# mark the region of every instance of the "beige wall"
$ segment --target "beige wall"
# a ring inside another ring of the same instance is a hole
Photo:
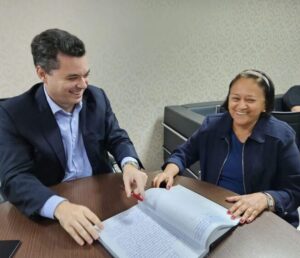
[[[33,36],[45,29],[56,27],[68,30],[83,39],[86,44],[91,68],[90,82],[105,89],[122,127],[127,129],[147,169],[158,169],[162,161],[162,145],[163,139],[161,123],[165,105],[224,99],[229,81],[240,71],[246,68],[256,68],[267,72],[273,79],[278,94],[284,92],[289,86],[300,83],[300,0],[223,0],[81,0],[0,0],[0,98],[19,94],[38,81],[34,71],[29,46]]]

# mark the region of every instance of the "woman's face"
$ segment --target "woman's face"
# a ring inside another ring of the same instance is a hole
[[[252,130],[259,117],[261,113],[265,111],[265,98],[263,90],[257,83],[254,79],[250,78],[241,78],[232,85],[230,91],[228,105],[228,109],[230,114],[233,119],[233,126],[245,129]]]

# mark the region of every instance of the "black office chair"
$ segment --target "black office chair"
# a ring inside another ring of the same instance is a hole
[[[271,114],[278,119],[286,122],[287,123],[295,130],[296,134],[296,142],[299,149],[300,149],[300,112],[281,111],[272,111],[272,113]]]
[[[118,165],[115,159],[112,155],[112,154],[108,152],[109,161],[112,168],[113,169],[113,173],[122,173],[122,171]]]
[[[300,112],[290,112],[288,108],[283,101],[282,96],[284,95],[280,94],[275,96],[274,106],[274,110],[271,114],[278,119],[284,121],[292,127],[296,133],[296,143],[300,151]],[[225,111],[225,110],[222,106],[218,105],[216,105],[216,113],[221,113]]]

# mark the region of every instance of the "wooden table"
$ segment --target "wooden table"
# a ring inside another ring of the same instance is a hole
[[[46,219],[42,219],[38,221],[33,221],[24,216],[13,206],[9,202],[0,204],[0,240],[17,239],[23,241],[15,256],[16,257],[110,257],[109,253],[96,241],[91,246],[87,245],[80,247],[62,228],[57,221],[53,221]],[[265,212],[251,224],[240,226],[235,230],[212,250],[209,257],[270,257],[274,258],[291,257],[300,257],[300,232],[295,229],[282,219],[270,212]],[[52,188],[58,193],[73,202],[87,206],[93,211],[103,220],[108,218],[136,204],[136,202],[133,198],[127,199],[125,193],[121,188],[122,182],[122,175],[118,174],[107,174],[59,184]],[[231,206],[224,201],[225,196],[233,194],[228,191],[210,184],[193,179],[184,177],[177,177],[175,183],[180,184],[220,204],[225,207]],[[154,174],[149,174],[149,179],[149,184]]]

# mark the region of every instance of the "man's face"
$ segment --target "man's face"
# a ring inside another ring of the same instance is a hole
[[[78,57],[74,57],[65,55],[60,53],[57,57],[59,64],[59,68],[52,70],[49,74],[44,72],[42,68],[38,67],[37,70],[38,74],[43,81],[48,94],[55,103],[68,112],[72,112],[75,105],[81,101],[84,92],[88,84],[88,80],[89,70],[86,56]]]

